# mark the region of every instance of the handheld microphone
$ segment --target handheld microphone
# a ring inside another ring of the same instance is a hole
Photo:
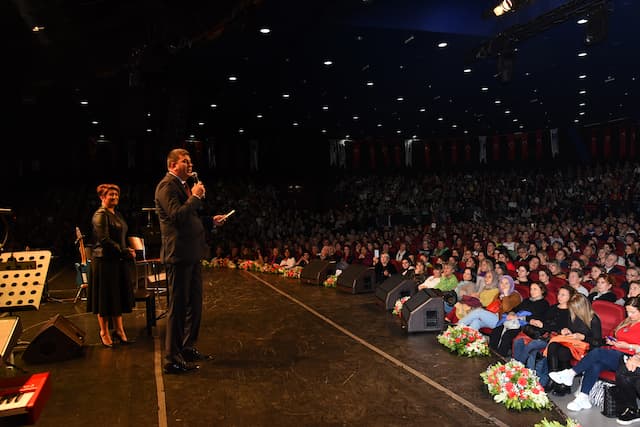
[[[192,177],[195,184],[197,184],[199,181],[197,172],[193,171],[191,175],[191,177]]]

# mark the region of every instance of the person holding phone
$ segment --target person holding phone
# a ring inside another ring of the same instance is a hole
[[[376,283],[381,283],[392,275],[396,274],[398,273],[396,268],[390,261],[390,255],[387,253],[382,253],[379,258],[374,256],[374,266],[376,278]]]

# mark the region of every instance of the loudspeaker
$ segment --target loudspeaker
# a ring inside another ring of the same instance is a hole
[[[427,289],[418,292],[404,303],[401,314],[402,324],[408,333],[435,331],[439,332],[443,330],[444,322],[444,303],[442,293],[437,290],[431,289]]]
[[[391,310],[394,308],[396,300],[407,295],[411,297],[417,292],[417,284],[412,280],[408,280],[400,274],[394,274],[388,278],[376,287],[375,294],[386,310]]]
[[[66,360],[79,355],[83,347],[85,340],[85,332],[80,329],[64,317],[58,314],[45,323],[32,340],[22,355],[23,360],[30,363],[42,363]]]
[[[357,264],[352,264],[347,268],[338,276],[336,286],[340,290],[355,294],[362,293],[373,292],[376,284],[375,268]]]
[[[328,261],[317,259],[312,259],[303,269],[300,274],[300,280],[305,283],[317,285],[322,285],[329,275],[334,275],[336,271],[336,261]]]

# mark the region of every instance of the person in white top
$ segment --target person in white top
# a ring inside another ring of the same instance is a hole
[[[442,264],[436,264],[433,268],[433,275],[429,276],[425,281],[418,286],[418,290],[429,289],[433,288],[439,284],[441,277],[443,268]]]

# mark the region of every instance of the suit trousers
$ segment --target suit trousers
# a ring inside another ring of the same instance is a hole
[[[203,292],[201,262],[194,263],[178,263],[166,265],[166,274],[169,293],[169,302],[165,342],[165,357],[170,363],[180,358],[184,349],[193,348],[197,342],[202,316]]]

